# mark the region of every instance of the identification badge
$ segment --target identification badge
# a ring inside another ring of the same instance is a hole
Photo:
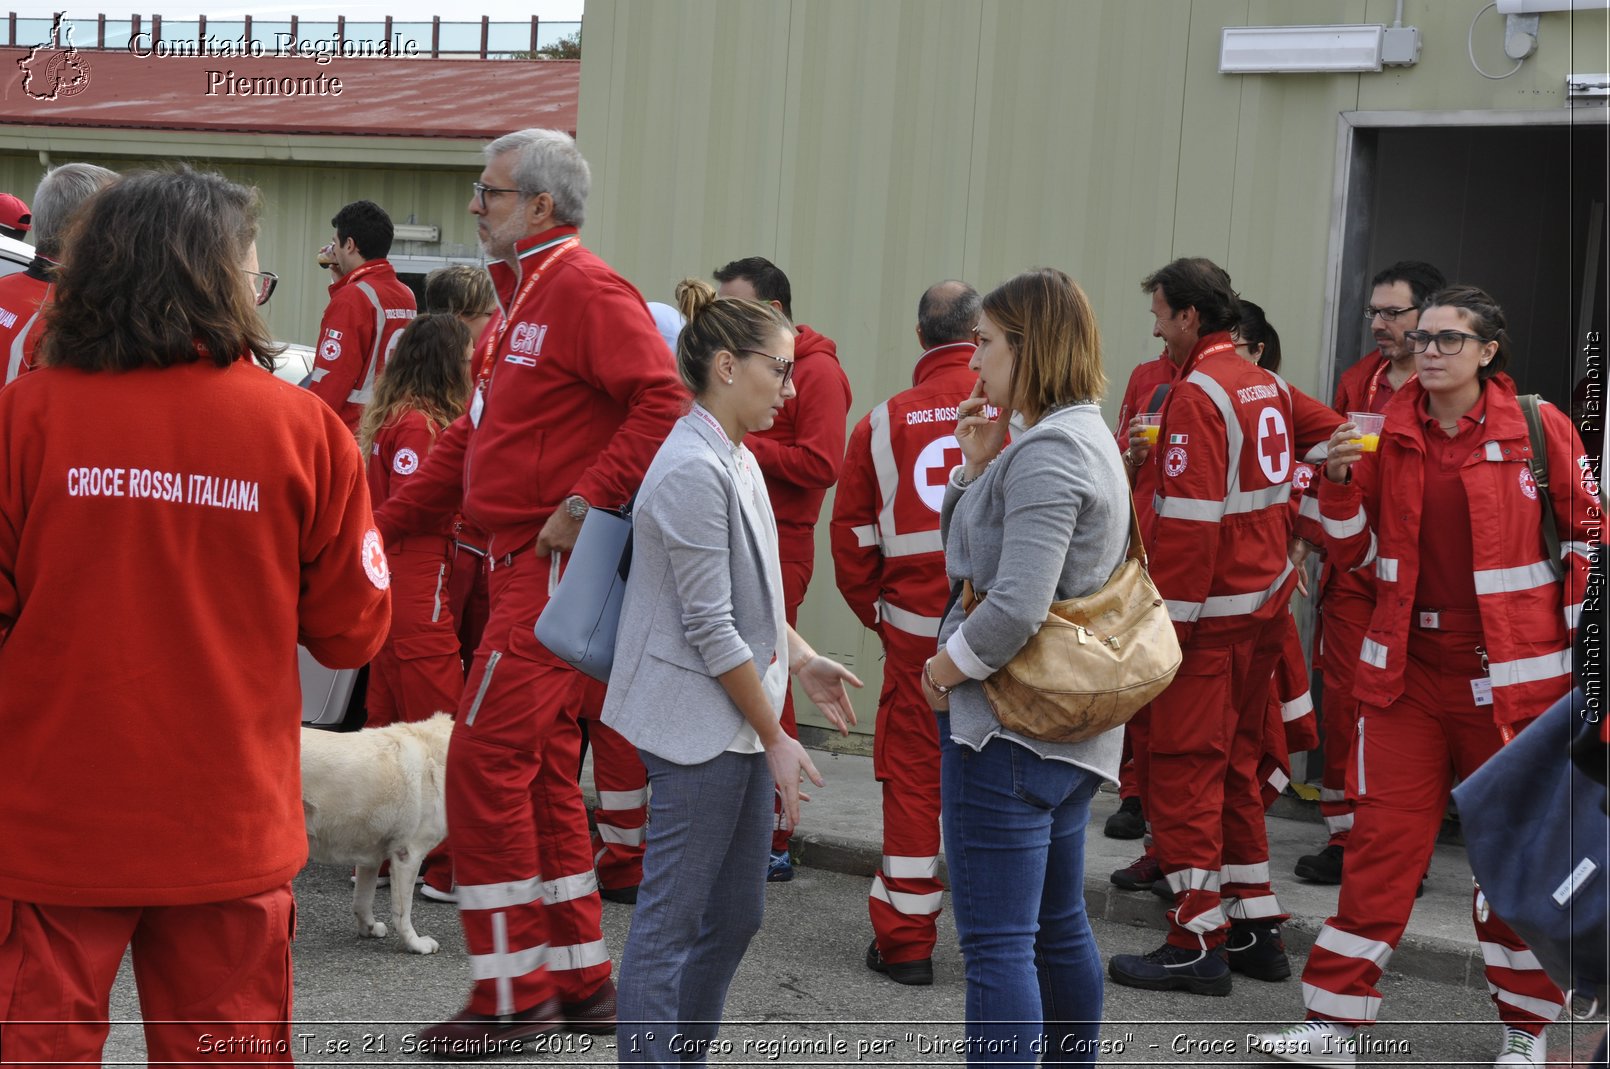
[[[1493,704],[1493,685],[1490,678],[1471,679],[1470,684],[1474,702],[1476,706],[1488,706]]]
[[[484,395],[482,390],[478,389],[474,392],[470,407],[470,415],[472,426],[478,427],[484,405]]]

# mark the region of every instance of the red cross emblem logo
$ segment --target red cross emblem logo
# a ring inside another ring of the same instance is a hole
[[[378,530],[372,528],[364,535],[361,553],[362,564],[366,575],[375,587],[382,590],[387,589],[389,585],[389,567]]]

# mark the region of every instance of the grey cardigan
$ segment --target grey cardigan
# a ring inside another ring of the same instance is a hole
[[[634,507],[633,555],[602,720],[636,746],[673,763],[688,765],[712,760],[732,744],[746,722],[716,677],[752,659],[763,677],[774,656],[786,662],[787,646],[779,637],[781,583],[772,510],[754,457],[741,447],[736,454],[716,430],[691,413],[676,423],[647,471]],[[737,463],[748,463],[758,486],[758,501],[738,488]]]
[[[1128,483],[1114,438],[1094,403],[1058,408],[1016,438],[976,481],[963,489],[950,482],[941,511],[947,574],[953,583],[969,578],[975,589],[989,593],[969,618],[956,603],[942,622],[939,640],[969,679],[950,695],[951,738],[976,750],[997,735],[1022,745],[1042,757],[1072,762],[1116,782],[1122,746],[1122,727],[1078,744],[1054,744],[1028,739],[1004,729],[991,711],[979,682],[1008,662],[1038,630],[1052,602],[1091,593],[1103,586],[1127,551],[1129,528]]]

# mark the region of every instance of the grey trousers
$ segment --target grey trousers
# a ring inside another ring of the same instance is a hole
[[[701,765],[678,765],[640,750],[652,792],[642,882],[618,973],[618,1058],[622,1065],[702,1066],[718,1030],[728,989],[748,945],[762,923],[773,816],[774,785],[763,754],[724,753]]]

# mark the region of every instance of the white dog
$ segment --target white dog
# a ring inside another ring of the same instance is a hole
[[[361,937],[384,938],[388,928],[374,918],[373,903],[379,867],[390,860],[393,922],[407,950],[424,955],[436,952],[438,941],[416,933],[411,921],[414,880],[427,853],[445,838],[445,763],[453,721],[447,713],[439,713],[424,722],[398,724],[351,733],[336,733],[306,728],[302,730],[302,791],[310,856],[315,862],[356,867],[354,910]]]

